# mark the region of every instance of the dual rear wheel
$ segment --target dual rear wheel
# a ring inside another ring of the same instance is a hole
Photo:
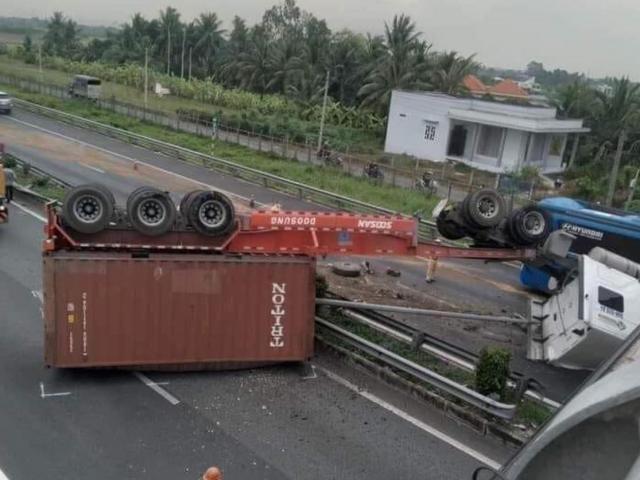
[[[108,227],[112,222],[117,221],[115,199],[112,193],[103,185],[91,184],[76,187],[69,190],[64,197],[62,207],[62,217],[66,224],[77,232],[88,234],[98,233]],[[185,195],[180,202],[180,213],[183,219],[181,226],[190,226],[200,234],[210,236],[218,236],[228,234],[236,225],[233,203],[224,195],[216,191],[196,190]],[[168,192],[152,187],[145,186],[136,189],[128,196],[126,204],[126,212],[129,223],[133,229],[146,236],[161,236],[177,226],[178,211]]]

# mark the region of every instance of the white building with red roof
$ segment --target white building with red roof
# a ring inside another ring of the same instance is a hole
[[[535,167],[542,173],[562,172],[568,136],[588,132],[581,119],[559,120],[555,108],[528,105],[520,97],[521,88],[514,82],[504,81],[498,90],[503,95],[504,101],[493,101],[470,97],[460,97],[431,92],[393,91],[390,105],[385,145],[385,152],[408,155],[421,159],[439,162],[454,161],[465,163],[473,167],[495,172],[514,172],[525,166]],[[572,150],[569,156],[575,156],[577,142],[573,142]],[[470,86],[478,87],[481,82],[467,87],[473,95]]]

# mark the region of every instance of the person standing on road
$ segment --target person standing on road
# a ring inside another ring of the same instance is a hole
[[[425,279],[426,283],[430,283],[434,282],[435,278],[435,274],[437,269],[438,263],[438,259],[436,258],[429,258],[427,261],[427,266]]]
[[[0,163],[0,169],[4,170],[5,182],[5,196],[7,200],[7,203],[11,203],[13,199],[15,180],[15,174],[12,169],[8,168],[1,168],[4,166]]]

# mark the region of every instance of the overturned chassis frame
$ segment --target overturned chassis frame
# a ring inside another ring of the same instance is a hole
[[[60,250],[101,250],[143,252],[208,252],[212,253],[325,256],[330,254],[343,255],[369,255],[414,256],[428,259],[449,258],[464,258],[492,261],[533,260],[537,253],[535,248],[478,248],[458,247],[432,243],[418,242],[418,222],[411,218],[400,216],[365,215],[339,212],[283,211],[256,211],[240,217],[236,227],[231,233],[223,237],[206,237],[190,230],[173,231],[158,237],[145,237],[132,230],[113,227],[95,234],[83,234],[71,231],[63,225],[54,203],[49,203],[47,207],[46,237],[43,243],[43,253]]]

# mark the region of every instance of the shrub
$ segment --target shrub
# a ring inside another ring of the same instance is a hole
[[[16,167],[17,165],[17,163],[15,159],[11,156],[7,155],[4,159],[3,161],[4,167],[12,169]]]
[[[43,188],[48,186],[50,180],[49,177],[39,177],[37,178],[36,178],[34,182],[33,181],[34,186],[40,187],[44,187]]]
[[[476,372],[475,386],[477,391],[483,395],[498,394],[500,398],[504,398],[507,382],[510,372],[510,362],[511,356],[510,352],[502,348],[494,347],[486,347],[481,350]]]
[[[27,176],[29,175],[31,170],[31,166],[30,164],[25,162],[22,166],[22,171],[25,176]]]

